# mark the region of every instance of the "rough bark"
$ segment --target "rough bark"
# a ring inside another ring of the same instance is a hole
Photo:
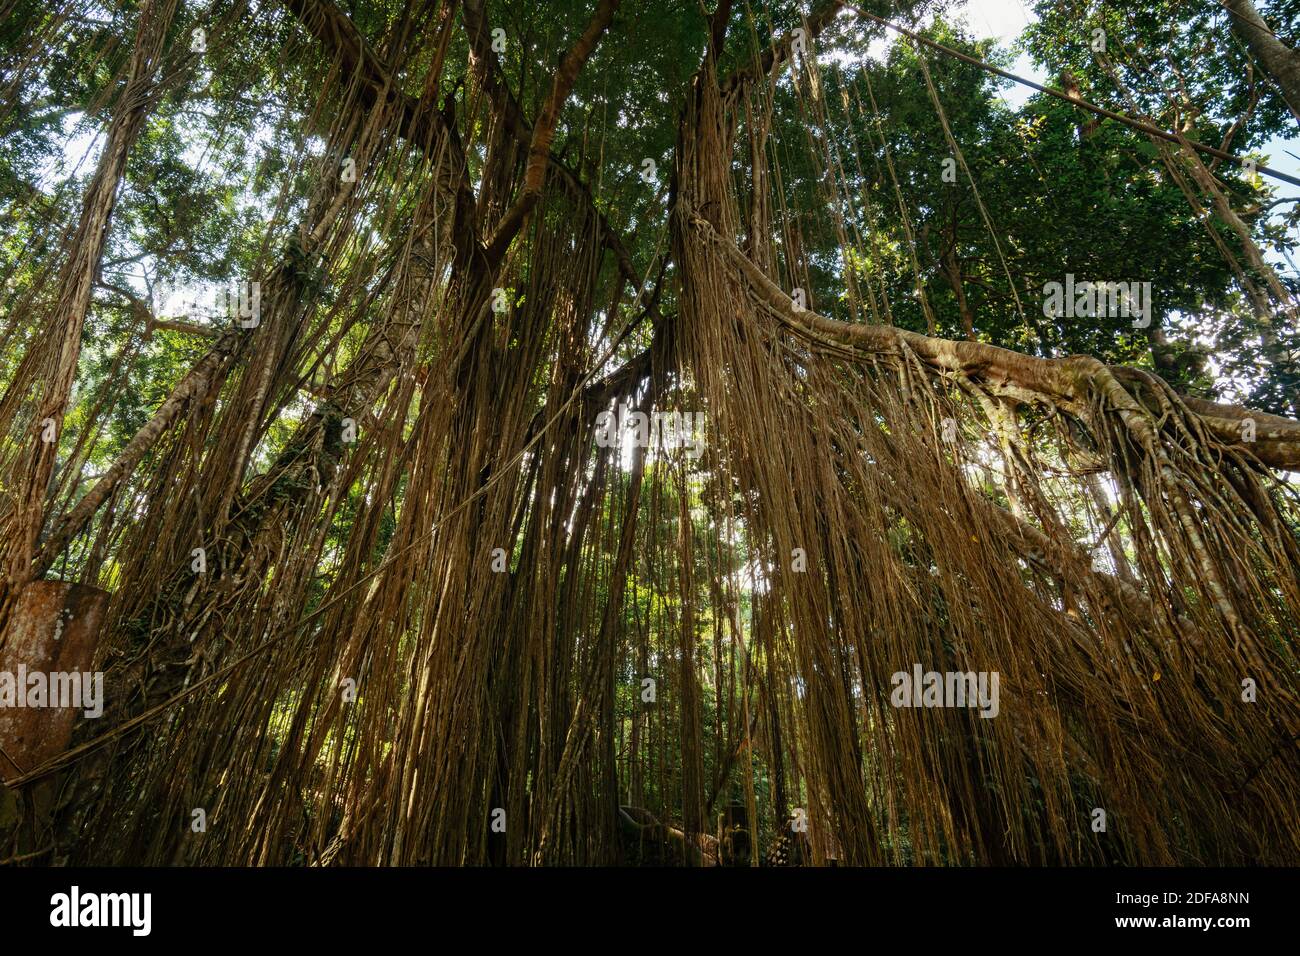
[[[1287,47],[1269,28],[1250,0],[1221,0],[1222,5],[1228,10],[1232,30],[1240,37],[1263,68],[1275,81],[1293,114],[1300,120],[1300,52]]]

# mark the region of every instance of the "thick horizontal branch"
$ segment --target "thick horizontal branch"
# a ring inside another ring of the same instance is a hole
[[[587,414],[591,409],[604,409],[612,398],[634,392],[642,380],[651,374],[654,345],[648,347],[601,380],[592,382],[584,388],[578,400],[583,414]],[[530,441],[545,424],[547,409],[539,409],[532,419],[525,437]]]
[[[211,339],[218,339],[222,334],[222,330],[218,327],[181,319],[163,319],[151,318],[148,322],[146,328],[146,334],[151,336],[153,331],[159,329],[179,332],[185,334],[198,336]]]
[[[792,329],[815,341],[828,340],[870,352],[900,354],[907,348],[931,368],[946,373],[959,372],[975,380],[1082,409],[1089,401],[1089,385],[1110,374],[1116,379],[1132,380],[1137,370],[1109,366],[1092,356],[1076,355],[1059,358],[1039,358],[980,342],[944,340],[889,326],[848,323],[820,316],[806,309],[797,309],[789,296],[731,242],[700,217],[692,215],[690,222],[720,247],[744,277],[748,286]],[[1289,470],[1300,470],[1300,422],[1258,411],[1183,397],[1182,401],[1219,443],[1251,454],[1265,466]],[[1242,421],[1248,418],[1255,420],[1255,440],[1248,443]]]
[[[142,298],[126,288],[102,282],[98,282],[100,287],[115,293],[126,299],[132,311],[145,324],[145,338],[151,338],[154,330],[159,329],[181,332],[185,334],[196,335],[216,340],[221,336],[223,330],[215,326],[189,321],[183,318],[161,319],[155,316],[149,304]]]

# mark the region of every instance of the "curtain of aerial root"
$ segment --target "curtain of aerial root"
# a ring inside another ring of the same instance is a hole
[[[143,128],[157,93],[156,78],[177,4],[176,0],[151,0],[142,4],[137,17],[135,43],[119,96],[113,106],[97,167],[84,194],[77,229],[67,240],[62,267],[55,279],[44,324],[45,334],[35,338],[22,364],[29,373],[12,381],[0,405],[0,432],[8,435],[15,452],[7,452],[0,466],[4,487],[16,489],[16,494],[6,495],[0,520],[0,631],[15,593],[31,578],[36,540],[45,514],[47,489],[55,461],[64,417],[76,376],[81,337],[113,210],[130,151]]]
[[[118,535],[122,578],[141,584],[115,594],[102,657],[115,688],[102,723],[80,727],[79,754],[57,813],[60,848],[78,858],[284,862],[287,852],[357,862],[609,860],[617,798],[610,735],[614,657],[609,639],[597,645],[586,579],[595,561],[582,533],[599,522],[609,455],[592,464],[591,404],[571,400],[590,365],[605,225],[592,204],[532,200],[530,224],[505,264],[486,264],[468,239],[487,232],[474,219],[503,215],[527,154],[502,136],[492,141],[477,204],[466,204],[464,154],[424,102],[379,98],[397,64],[380,64],[331,5],[290,5],[310,34],[339,44],[344,67],[326,77],[315,108],[329,117],[327,159],[302,227],[287,232],[270,224],[284,251],[262,257],[259,321],[240,331],[233,364],[204,358],[134,444],[110,480],[131,483],[143,509]],[[351,311],[375,314],[351,362],[309,390],[320,402],[268,465],[252,459],[268,425],[353,326]],[[219,818],[261,821],[198,844],[180,837],[194,805]],[[71,514],[55,545],[66,545],[120,486],[98,489]],[[406,190],[367,196],[368,183],[394,181],[413,159],[423,171]],[[510,840],[489,843],[483,821],[498,804],[511,814]],[[371,249],[375,230],[354,228],[365,203],[397,243]],[[326,540],[342,510],[354,517],[343,546],[327,550]],[[344,187],[332,166],[344,154],[356,161],[357,188]],[[320,273],[336,290],[332,309],[320,308],[312,293]],[[369,501],[403,504],[396,522],[384,508],[356,510],[357,492]],[[622,395],[640,381],[630,375],[597,402]],[[591,716],[569,726],[576,698]],[[319,798],[294,803],[307,779]],[[332,566],[324,595],[317,568]],[[169,718],[136,732],[165,708]],[[285,733],[271,747],[268,725]]]
[[[612,640],[597,643],[581,582],[586,563],[581,529],[589,525],[609,462],[590,472],[591,408],[567,402],[587,367],[600,249],[593,219],[561,205],[541,207],[535,234],[528,235],[526,285],[499,279],[524,306],[505,313],[493,309],[493,288],[470,270],[439,291],[416,258],[399,265],[388,326],[369,332],[358,358],[331,386],[328,399],[265,475],[255,477],[237,500],[241,511],[228,524],[213,590],[195,587],[195,574],[172,573],[185,624],[164,630],[196,635],[210,659],[185,671],[194,681],[261,645],[268,632],[284,637],[255,668],[235,670],[222,694],[179,707],[171,728],[150,740],[130,778],[115,779],[132,811],[105,821],[90,847],[110,854],[141,840],[155,861],[274,862],[309,829],[314,853],[327,860],[394,863],[609,859],[615,808],[612,761],[595,771],[613,665]],[[382,513],[354,524],[321,620],[299,630],[291,626],[308,611],[309,579],[341,490],[360,479],[373,500],[390,501],[401,481],[404,501],[380,570],[372,560]],[[390,381],[400,382],[388,405],[360,424],[366,458],[336,472],[334,488],[312,443],[332,443],[322,417],[365,408]],[[197,845],[176,825],[194,805],[224,817],[262,823]],[[408,379],[396,375],[413,357],[417,319],[439,344]],[[316,819],[290,798],[306,775],[321,787]],[[508,839],[490,843],[487,822],[497,807],[509,814]],[[283,729],[287,741],[274,752],[266,747],[268,722]],[[604,789],[602,825],[588,808],[592,788]],[[173,680],[151,686],[151,702],[182,689]],[[577,709],[595,712],[568,734],[577,687]],[[541,419],[547,431],[528,456],[521,455]],[[434,216],[431,190],[421,215]],[[572,655],[552,651],[568,642],[576,646]],[[421,395],[407,421],[416,381]],[[556,609],[556,592],[573,596]],[[574,510],[586,520],[567,527]],[[356,697],[339,693],[351,681]],[[575,846],[572,834],[591,831]]]
[[[151,426],[152,458],[129,477],[148,489],[144,511],[122,534],[119,556],[129,580],[149,581],[150,587],[115,593],[101,654],[111,693],[101,726],[81,725],[81,744],[106,731],[120,730],[251,647],[268,629],[300,616],[346,473],[338,468],[346,444],[374,432],[365,417],[403,367],[409,368],[437,265],[435,255],[423,256],[446,232],[444,202],[435,201],[432,176],[421,177],[408,241],[382,258],[358,244],[354,222],[372,184],[407,161],[381,145],[396,119],[390,110],[371,110],[356,79],[330,74],[319,93],[321,103],[335,97],[343,105],[328,122],[326,158],[301,226],[269,231],[282,242],[246,286],[255,312],[223,337],[196,370],[224,349],[241,361],[219,363],[200,394]],[[191,713],[184,710],[164,734],[128,738],[96,751],[78,764],[57,815],[61,837],[86,852],[167,819],[167,803],[141,803],[133,815],[102,817],[103,831],[91,825],[108,791],[132,801],[167,781],[170,755],[186,752]],[[335,347],[373,298],[389,297],[380,322],[370,327],[352,361],[312,396],[321,400],[274,461],[246,478],[252,454],[270,420],[304,387],[301,370]],[[331,309],[318,308],[312,288],[322,273],[337,284],[338,294]],[[386,196],[388,217],[395,218],[404,196]],[[345,154],[358,175],[343,178],[337,170]],[[155,831],[155,860],[166,844],[164,827]],[[429,144],[432,168],[445,156],[438,144]],[[330,323],[341,320],[343,332],[330,334]],[[371,269],[382,277],[377,285],[367,279]]]
[[[1215,442],[1173,394],[1150,378],[1124,383],[1098,362],[1065,362],[1044,372],[1030,358],[994,371],[954,343],[823,319],[801,307],[736,247],[741,220],[729,178],[735,119],[706,71],[680,135],[674,243],[682,277],[679,349],[707,408],[720,483],[739,482],[744,520],[772,571],[767,605],[776,631],[773,681],[787,688],[800,740],[810,837],[822,826],[846,862],[1174,863],[1281,859],[1300,831],[1286,761],[1273,759],[1295,734],[1296,681],[1283,639],[1300,621],[1291,504],[1248,456]],[[998,415],[985,419],[987,400],[1011,392],[1022,411],[1055,410],[1060,461],[1078,456],[1108,474],[1136,561],[1123,574],[1077,547],[1068,526],[1082,510],[1086,485],[1048,482],[1015,462],[1017,439],[1000,447]],[[998,674],[998,709],[906,709],[893,700],[894,674],[926,671]],[[1005,456],[997,471],[1015,481],[999,495],[978,482],[991,456]],[[1098,807],[1124,825],[1101,842],[1088,824]],[[1267,688],[1265,705],[1242,703],[1246,679]]]
[[[852,142],[829,143],[815,59],[781,48],[720,82],[711,51],[683,102],[666,208],[619,210],[551,150],[561,109],[617,4],[602,0],[545,87],[517,95],[493,46],[493,4],[439,0],[417,5],[374,46],[331,0],[284,0],[282,137],[296,144],[250,271],[237,281],[258,284],[256,319],[236,313],[93,483],[76,484],[87,423],[62,474],[29,442],[5,470],[35,466],[24,503],[0,515],[10,579],[68,571],[110,591],[96,653],[107,691],[103,718],[76,724],[71,745],[14,784],[29,833],[0,835],[0,859],[50,846],[54,862],[257,865],[758,863],[761,842],[795,831],[786,854],[854,864],[1281,863],[1300,839],[1294,796],[1300,568],[1295,495],[1269,471],[1300,467],[1300,424],[1178,395],[1156,376],[1083,357],[1042,358],[895,329],[884,278],[847,267],[849,248],[887,241],[855,218]],[[138,93],[114,104],[102,156],[82,203],[82,231],[49,260],[41,319],[0,403],[0,426],[25,437],[39,408],[19,401],[32,388],[57,421],[75,381],[77,339],[126,153],[146,118],[167,5],[153,0],[141,12],[129,76]],[[705,424],[699,460],[642,434],[610,443],[597,417],[614,411],[635,425],[666,409],[693,409]],[[845,246],[845,322],[808,298],[817,230]],[[818,175],[809,209],[792,210],[778,157],[806,147]],[[787,91],[810,128],[806,141],[778,134],[771,65],[796,70]],[[970,676],[968,706],[932,706],[915,673]],[[609,218],[634,218],[647,232],[620,238]],[[450,49],[470,56],[463,78],[450,76]],[[1244,416],[1259,426],[1255,444],[1237,441]],[[839,6],[830,3],[807,25],[812,38]]]

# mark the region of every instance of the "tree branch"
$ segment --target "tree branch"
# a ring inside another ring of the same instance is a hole
[[[505,128],[518,143],[531,144],[533,132],[516,97],[502,78],[499,61],[491,47],[491,32],[483,10],[483,0],[463,0],[464,18],[479,81],[496,103],[503,119]],[[552,152],[548,156],[550,167],[574,201],[586,208],[596,219],[600,227],[601,241],[614,256],[621,274],[635,288],[641,288],[642,278],[632,261],[626,242],[597,205],[589,188],[577,173]]]
[[[62,519],[40,548],[33,560],[33,576],[38,577],[45,573],[56,558],[80,532],[111,493],[121,478],[131,472],[157,440],[179,417],[192,400],[206,394],[213,383],[222,380],[218,373],[237,353],[248,340],[237,328],[222,333],[215,344],[181,380],[147,423],[140,428],[92,488]]]
[[[760,77],[770,73],[792,59],[794,46],[798,34],[796,30],[792,30],[758,56],[752,65],[736,70],[725,78],[720,85],[721,92],[728,97],[739,95],[745,87]],[[847,0],[829,0],[811,14],[798,30],[803,30],[805,40],[816,39],[833,21],[844,7]]]
[[[353,77],[361,84],[361,104],[370,110],[389,103],[398,113],[397,134],[411,143],[427,157],[435,161],[444,147],[448,161],[435,164],[435,174],[444,193],[455,197],[455,226],[452,230],[452,240],[456,248],[456,263],[461,267],[481,254],[475,213],[476,199],[470,184],[463,149],[455,129],[438,110],[429,108],[399,88],[386,64],[370,50],[364,38],[348,16],[331,0],[279,0],[283,5],[323,47],[326,55],[337,60],[341,74]]]
[[[214,339],[220,338],[222,330],[214,326],[184,320],[183,318],[159,319],[153,313],[148,303],[130,290],[100,281],[96,283],[99,287],[117,294],[126,299],[133,312],[145,323],[145,338],[151,338],[154,329],[164,329]]]
[[[578,74],[589,58],[622,0],[600,0],[587,27],[561,61],[555,75],[551,92],[532,131],[522,192],[503,217],[490,241],[486,244],[485,253],[490,267],[495,268],[540,197],[550,156],[550,145],[553,139],[561,110],[574,86]]]

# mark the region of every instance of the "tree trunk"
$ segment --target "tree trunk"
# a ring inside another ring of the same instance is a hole
[[[1220,0],[1229,13],[1229,19],[1233,32],[1240,37],[1263,68],[1274,80],[1295,117],[1300,121],[1300,52],[1287,47],[1269,28],[1255,8],[1251,0]]]

